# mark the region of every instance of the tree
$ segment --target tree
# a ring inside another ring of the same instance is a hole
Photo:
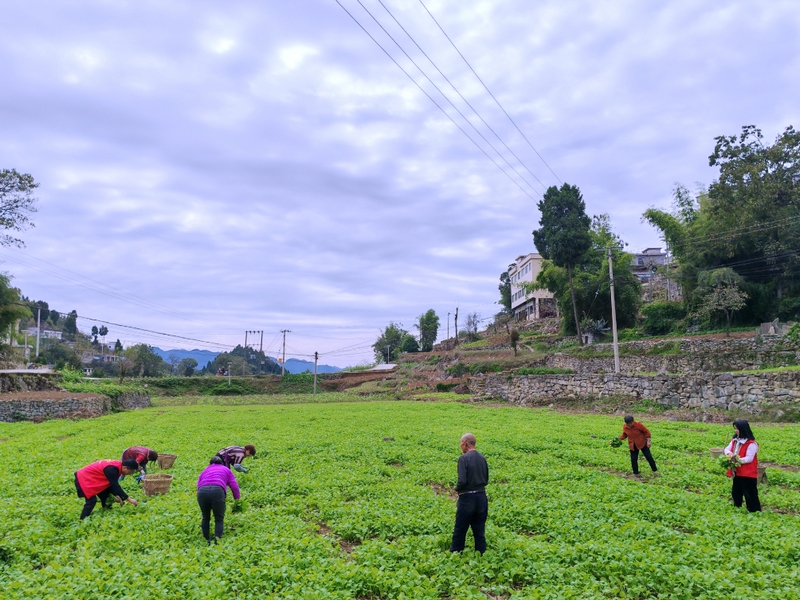
[[[117,354],[121,353],[123,350],[123,346],[120,340],[118,338],[115,343],[114,349],[114,353]]]
[[[77,321],[78,315],[76,311],[72,310],[68,315],[65,321],[64,328],[69,337],[73,339],[77,333]]]
[[[541,270],[534,283],[525,285],[526,290],[546,289],[552,292],[562,314],[568,315],[575,304],[581,317],[591,323],[601,319],[611,323],[611,299],[607,249],[611,247],[614,266],[614,286],[617,320],[619,329],[635,326],[641,300],[641,283],[628,267],[633,257],[622,250],[626,244],[612,231],[609,215],[601,214],[593,217],[590,233],[591,246],[576,265],[571,287],[567,269],[557,266],[551,261],[543,261]],[[573,320],[566,318],[562,322],[563,334],[577,334]]]
[[[731,267],[742,279],[741,286],[748,294],[748,305],[742,309],[745,322],[758,323],[783,315],[792,319],[796,313],[791,307],[800,305],[800,214],[800,133],[790,126],[770,145],[764,143],[761,131],[754,126],[745,126],[739,135],[716,137],[714,151],[709,157],[709,166],[719,167],[719,176],[706,191],[701,191],[694,197],[682,186],[676,187],[673,208],[670,212],[652,208],[644,213],[644,218],[661,231],[679,265],[675,273],[682,286],[684,303],[690,311],[699,311],[707,293],[699,289],[700,272]]]
[[[730,335],[731,321],[734,313],[742,309],[746,304],[747,294],[739,289],[742,279],[732,269],[724,268],[701,272],[698,278],[698,291],[702,294],[700,306],[698,310],[699,314],[712,315],[721,311],[726,317],[726,336]]]
[[[409,333],[393,322],[386,327],[384,331],[372,346],[374,351],[375,356],[378,361],[384,361],[388,364],[395,360],[401,350],[401,345],[403,340]]]
[[[585,212],[585,205],[579,187],[564,183],[560,189],[550,186],[538,204],[541,215],[540,220],[540,229],[533,231],[534,244],[543,258],[551,260],[555,266],[567,269],[575,326],[580,344],[583,344],[573,282],[573,269],[591,245],[590,228],[591,221]]]
[[[438,335],[439,318],[433,309],[430,309],[418,317],[418,321],[415,327],[419,330],[420,348],[422,352],[430,352],[432,349]]]
[[[33,226],[29,216],[36,211],[35,204],[37,200],[32,194],[38,185],[30,174],[22,174],[13,169],[0,170],[0,230],[22,231]],[[7,234],[0,234],[0,245],[9,246],[24,247],[24,241]]]
[[[142,343],[129,347],[124,351],[126,358],[130,361],[132,373],[140,377],[153,377],[162,375],[165,368],[165,364],[162,358],[154,352],[150,345]]]
[[[55,310],[50,310],[49,315],[49,319],[51,323],[55,326],[57,326],[59,322],[61,316],[59,312]]]
[[[178,365],[177,370],[179,374],[183,376],[188,377],[192,376],[198,364],[197,360],[190,357],[188,357],[181,360]]]
[[[177,373],[179,364],[180,364],[181,360],[175,353],[170,353],[167,358],[166,362],[169,366],[170,373]]]
[[[99,331],[97,326],[92,326],[91,331],[91,335],[92,335],[94,339],[92,341],[95,345],[98,341],[98,335]]]
[[[409,334],[403,338],[400,348],[402,352],[414,353],[419,351],[419,345],[415,337]]]
[[[468,313],[467,315],[464,333],[469,341],[477,341],[479,338],[478,334],[478,330],[480,322],[479,314],[476,312]]]
[[[512,299],[511,280],[508,272],[517,265],[513,263],[509,265],[507,270],[500,275],[500,284],[497,286],[500,293],[500,299],[498,302],[502,307],[501,313],[508,315],[511,315],[512,311]]]
[[[520,339],[520,333],[516,328],[512,328],[509,332],[509,342],[513,350],[515,356],[517,356],[519,339]]]
[[[10,334],[13,325],[20,319],[31,316],[29,309],[20,305],[20,295],[19,290],[10,285],[10,276],[0,273],[0,334]]]

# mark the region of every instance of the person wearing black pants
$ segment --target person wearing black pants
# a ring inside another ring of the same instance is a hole
[[[758,467],[757,455],[759,448],[749,424],[746,420],[738,420],[733,423],[735,433],[730,444],[724,449],[724,454],[729,457],[738,456],[741,464],[734,469],[730,469],[727,475],[732,477],[732,499],[735,507],[741,507],[744,499],[748,512],[758,512],[762,510],[759,498],[757,485]]]
[[[227,490],[229,486],[235,499],[240,499],[240,491],[235,476],[231,470],[225,466],[221,457],[213,456],[209,465],[201,474],[197,483],[197,501],[202,513],[201,527],[202,533],[207,542],[211,544],[212,539],[210,535],[210,518],[213,511],[215,523],[214,543],[223,536],[224,518],[226,507],[226,496]]]
[[[652,471],[657,475],[657,467],[650,450],[651,444],[651,434],[648,428],[643,424],[634,420],[633,415],[625,415],[624,420],[623,431],[619,438],[621,440],[628,439],[633,475],[639,475],[639,466],[638,462],[639,454],[639,450],[643,453]]]
[[[458,461],[458,480],[455,488],[459,495],[450,552],[460,552],[464,549],[467,531],[471,526],[474,538],[475,550],[483,554],[486,549],[485,526],[488,514],[488,501],[485,490],[489,480],[488,466],[486,460],[476,449],[476,437],[470,433],[465,433],[462,437],[460,443],[462,454]]]

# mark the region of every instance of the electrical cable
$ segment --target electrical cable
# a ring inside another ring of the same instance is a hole
[[[525,163],[505,142],[473,106],[463,95],[458,89],[430,57],[421,47],[390,10],[384,3],[383,0],[378,0],[378,1],[384,9],[425,57],[450,86],[467,105],[473,112],[494,135],[500,142],[517,160],[543,188],[546,190],[547,186],[541,181]],[[524,179],[524,177],[515,170],[520,177]],[[444,97],[444,93],[437,87],[437,88]],[[493,146],[491,147],[500,154]],[[421,69],[417,64],[417,68],[421,70]],[[451,105],[455,107],[451,101]],[[428,78],[429,81],[433,82]],[[360,0],[356,0],[360,2]],[[468,119],[464,118],[468,121]]]
[[[403,72],[439,109],[455,126],[490,160],[524,193],[530,198],[535,201],[537,200],[503,169],[474,139],[469,136],[466,132],[416,81],[391,55],[341,3],[340,0],[334,0],[351,18],[381,49]]]
[[[559,182],[563,183],[553,170],[536,149],[522,131],[516,123],[497,99],[464,56],[427,7],[422,0],[418,0],[431,18],[472,72],[488,93],[532,149]]]

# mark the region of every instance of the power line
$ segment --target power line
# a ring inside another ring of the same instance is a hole
[[[490,90],[461,52],[427,7],[422,0],[419,0],[420,3],[431,18],[472,72],[488,93],[532,149],[559,182],[563,183],[550,166],[532,144],[505,109]]]
[[[176,335],[142,328],[134,326],[120,324],[108,321],[79,315],[78,318],[110,325],[157,335],[167,337],[202,343],[203,344],[214,346],[221,346],[233,348],[234,346],[217,342],[210,342],[203,340]]]
[[[416,81],[364,27],[341,3],[340,0],[335,0],[337,3],[351,18],[397,66],[439,109],[455,126],[490,160],[524,193],[533,200],[537,200],[526,190],[499,165],[474,139],[469,136],[466,132]]]
[[[465,103],[503,145],[545,190],[546,187],[524,162],[511,149],[464,96],[422,48],[383,2],[382,0],[378,0],[384,9],[431,64]],[[450,104],[492,148],[526,183],[530,184],[502,155],[478,130],[449,99],[442,91],[389,33],[363,4],[360,0],[356,0],[406,56]]]

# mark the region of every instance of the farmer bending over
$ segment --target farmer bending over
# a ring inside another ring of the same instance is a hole
[[[143,446],[136,446],[126,449],[123,453],[121,459],[123,462],[127,459],[133,459],[137,462],[139,471],[141,475],[145,475],[148,462],[156,462],[158,458],[158,453],[151,449]]]
[[[631,458],[631,464],[634,475],[639,475],[638,460],[639,451],[641,450],[649,464],[653,472],[657,474],[657,467],[650,451],[651,443],[651,434],[648,428],[640,422],[634,420],[633,415],[625,415],[622,433],[619,439],[622,440],[628,439]]]
[[[224,448],[217,452],[216,455],[220,457],[224,465],[229,468],[242,472],[247,472],[247,469],[241,464],[244,458],[256,455],[256,449],[251,443],[243,447],[239,446],[232,446]]]
[[[120,486],[118,480],[121,475],[130,475],[136,472],[138,465],[134,459],[126,459],[125,461],[103,460],[95,462],[75,472],[75,484],[78,497],[85,498],[85,503],[79,519],[83,520],[91,514],[99,497],[104,508],[111,508],[107,503],[109,496],[113,494],[117,501],[122,504],[126,501],[135,506],[139,505],[137,501],[129,497]]]

